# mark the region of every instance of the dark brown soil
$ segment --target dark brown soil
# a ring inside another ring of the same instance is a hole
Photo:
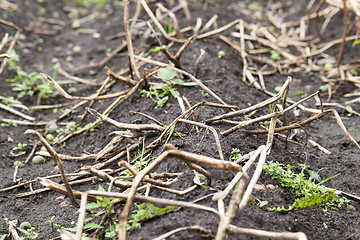
[[[52,58],[58,58],[63,68],[70,69],[64,58],[72,55],[74,67],[102,60],[106,55],[108,48],[115,49],[125,38],[104,41],[104,37],[124,31],[123,8],[112,1],[102,12],[107,16],[83,24],[83,29],[94,29],[101,34],[101,38],[93,38],[92,34],[79,33],[71,28],[71,22],[63,8],[71,1],[46,1],[42,4],[35,0],[17,1],[19,7],[18,11],[8,12],[0,9],[0,15],[22,28],[26,39],[22,43],[32,43],[41,37],[44,41],[32,47],[14,46],[21,59],[18,64],[27,72],[37,71],[52,75]],[[341,172],[341,175],[326,182],[325,186],[360,196],[359,151],[344,133],[331,115],[326,116],[305,126],[306,130],[312,139],[330,151],[332,155],[327,155],[316,148],[306,148],[300,156],[287,152],[283,138],[275,138],[272,151],[267,159],[295,166],[306,161],[312,171],[319,171],[323,180]],[[285,214],[265,211],[249,203],[242,215],[235,218],[232,224],[242,227],[279,232],[304,232],[309,239],[360,239],[359,203],[350,201],[357,211],[349,211],[345,205],[337,210],[329,210],[325,213],[321,208],[303,209]],[[228,104],[236,105],[241,109],[265,100],[270,96],[242,83],[242,60],[240,54],[216,37],[210,37],[204,40],[196,40],[190,45],[181,58],[182,67],[190,73],[194,73],[196,60],[202,48],[206,52],[198,78]],[[48,222],[53,215],[55,224],[73,227],[72,222],[77,221],[78,215],[77,209],[71,206],[68,198],[56,192],[49,191],[23,198],[15,198],[17,194],[29,191],[29,186],[0,193],[0,203],[1,223],[0,236],[8,232],[3,218],[30,222],[39,234],[38,239],[51,239],[59,236],[56,227],[52,227]],[[194,225],[199,225],[212,231],[212,235],[207,236],[197,231],[182,231],[168,239],[214,239],[219,221],[218,217],[207,212],[186,208],[143,223],[139,229],[129,233],[129,239],[152,239],[176,228]],[[24,161],[32,148],[29,140],[34,138],[23,133],[30,127],[18,125],[0,128],[0,188],[11,186],[14,170],[13,164],[15,160]],[[182,111],[173,97],[164,108],[156,107],[156,103],[136,92],[110,114],[111,118],[124,123],[132,123],[140,119],[142,123],[152,123],[146,119],[129,111],[139,111],[153,117],[168,126]],[[56,152],[71,155],[79,155],[83,153],[91,153],[106,146],[113,137],[108,134],[119,129],[109,124],[103,124],[94,132],[80,135],[66,142],[66,147],[56,147]],[[249,22],[258,21],[228,7],[238,1],[219,1],[215,0],[204,12],[201,4],[196,1],[189,1],[194,27],[197,16],[205,23],[215,14],[219,14],[218,25],[222,26],[240,17]],[[213,135],[203,131],[192,130],[182,138],[172,138],[169,142],[181,150],[203,155],[219,158]],[[238,148],[243,153],[247,153],[266,143],[267,136],[263,134],[250,134],[245,131],[257,128],[252,125],[226,136],[219,135],[225,159],[229,159],[232,148]],[[294,202],[294,194],[263,173],[258,182],[265,185],[270,184],[276,186],[275,190],[253,190],[253,197],[270,202],[268,207],[289,206]],[[38,15],[40,7],[47,9],[44,17],[53,18],[53,13],[57,12],[66,25],[56,30],[56,35],[47,35],[25,30],[31,20],[30,14]],[[317,73],[292,73],[294,79],[290,86],[289,97],[294,100],[299,100],[298,91],[313,93],[323,84]],[[186,172],[170,188],[183,190],[193,185],[194,172],[179,160],[169,159],[156,168],[154,172]],[[49,159],[42,165],[35,165],[30,161],[18,170],[17,178],[28,180],[54,173],[55,162]],[[150,196],[189,201],[214,193],[210,189],[198,187],[190,193],[180,196],[154,189],[150,190]],[[207,168],[212,177],[212,188],[223,190],[236,173]],[[326,31],[323,42],[342,37],[343,13],[337,13]],[[337,109],[351,135],[359,142],[360,138],[359,117],[354,115],[348,118],[346,110]],[[192,105],[203,100],[217,102],[214,98],[201,96],[200,87],[190,88],[179,88],[180,94],[188,99]],[[1,74],[0,95],[8,97],[17,95],[5,79],[14,77],[14,72],[6,70]],[[102,80],[107,76],[103,66],[76,72],[79,77]],[[51,109],[26,113],[41,121],[55,119],[66,108],[60,108],[56,115]],[[224,109],[204,106],[197,117],[199,122],[229,111]],[[116,56],[105,64],[115,72],[128,66],[127,56]],[[273,92],[275,87],[283,84],[288,76],[279,75],[265,76],[266,88]],[[100,183],[106,190],[108,185],[100,180],[72,186],[75,190],[84,191],[90,189],[97,190]],[[360,47],[352,48],[351,43],[345,44],[344,63],[358,58]],[[73,172],[86,165],[94,165],[94,160],[76,162],[64,161],[66,172]],[[342,94],[356,91],[356,87],[348,83],[341,83],[341,93],[332,101],[344,104],[346,100]],[[306,13],[307,1],[298,1],[293,5],[301,8],[287,19],[297,20]],[[80,96],[91,96],[98,88],[75,83]],[[11,156],[12,149],[19,143],[28,143],[25,155],[15,158]],[[97,101],[91,107],[102,113],[111,103],[114,99]],[[77,117],[85,112],[84,106],[61,122],[79,121]],[[14,30],[0,23],[0,40],[6,32],[14,35]],[[27,106],[36,105],[37,97],[19,99]],[[228,239],[259,239],[252,237],[229,233]],[[186,26],[185,14],[181,11],[176,14],[182,28]],[[198,203],[217,208],[217,204],[208,197]],[[0,118],[19,119],[6,111],[0,109]],[[299,117],[289,116],[293,121],[301,121],[311,115],[302,112]],[[127,89],[125,85],[115,84],[109,92],[115,92]],[[213,124],[219,132],[230,128],[230,124]],[[177,132],[187,133],[187,127],[180,122],[177,126]],[[51,104],[68,102],[65,98],[49,99]],[[140,46],[145,41],[138,35],[134,40],[134,46]],[[68,44],[81,46],[82,51],[75,53]],[[337,45],[326,52],[334,56],[339,49]],[[162,146],[154,149],[152,156],[156,158],[161,152]],[[174,55],[181,45],[175,43],[170,50]],[[85,117],[83,124],[94,121],[94,116]],[[130,17],[134,13],[136,4],[130,3]],[[221,49],[227,54],[219,60],[217,54]],[[310,100],[303,105],[315,108],[314,101]],[[258,116],[267,113],[267,108],[254,114]],[[36,183],[31,186],[34,190],[43,187]],[[117,162],[106,168],[118,169]],[[356,111],[360,111],[358,103],[351,107]],[[44,126],[31,128],[44,132]],[[147,145],[156,138],[148,138],[144,144]],[[163,55],[156,60],[168,62]],[[120,146],[126,146],[132,142],[126,141]],[[153,65],[146,65],[147,69],[153,69]],[[58,74],[57,80],[65,79]],[[116,209],[122,209],[122,203]],[[25,2],[31,3],[25,7]],[[314,27],[311,31],[316,34]]]

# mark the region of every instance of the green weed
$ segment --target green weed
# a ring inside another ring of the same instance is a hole
[[[290,188],[295,195],[295,203],[287,208],[283,206],[275,208],[267,208],[266,210],[270,211],[281,212],[285,213],[293,210],[302,208],[322,206],[325,213],[328,208],[335,209],[340,208],[343,204],[348,202],[348,200],[344,198],[341,198],[333,193],[326,190],[326,188],[321,184],[327,181],[332,178],[341,175],[337,174],[324,180],[317,184],[315,184],[315,179],[306,179],[304,171],[310,166],[303,164],[298,164],[302,171],[298,174],[294,172],[294,166],[288,165],[284,166],[283,164],[276,162],[269,161],[269,162],[264,164],[263,171],[273,179],[278,181],[283,187]]]
[[[192,82],[186,82],[182,80],[175,78],[176,74],[177,73],[173,70],[169,68],[162,68],[158,70],[157,76],[162,79],[166,81],[166,83],[154,85],[155,86],[150,86],[149,90],[144,89],[140,91],[140,93],[144,98],[144,96],[149,97],[155,97],[156,100],[152,99],[157,102],[157,106],[155,107],[164,107],[166,104],[168,100],[170,95],[171,95],[175,98],[179,97],[180,95],[175,85],[179,85],[185,87],[191,87],[197,85],[196,83]]]

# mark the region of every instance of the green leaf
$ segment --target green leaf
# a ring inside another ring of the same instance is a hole
[[[225,52],[221,50],[221,51],[218,52],[218,58],[220,59],[224,57],[225,56]]]
[[[162,68],[158,70],[157,75],[160,78],[165,80],[169,80],[173,79],[176,75],[176,73],[173,69],[167,68]]]
[[[353,46],[360,44],[360,40],[356,40],[358,41],[354,41],[352,45],[355,45]]]
[[[157,84],[151,87],[155,90],[159,90],[163,88],[166,84]]]
[[[172,94],[174,98],[178,98],[180,95],[180,94],[177,90],[176,88],[171,88],[169,89],[171,94]]]
[[[97,203],[89,203],[86,205],[86,209],[95,209],[100,207],[101,206]]]
[[[95,223],[89,223],[84,225],[84,229],[97,228],[102,229],[100,228],[104,228],[104,227],[99,225]]]
[[[197,83],[193,82],[183,82],[179,85],[187,87],[192,87],[197,85]]]

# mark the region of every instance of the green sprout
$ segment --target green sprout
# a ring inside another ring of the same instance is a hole
[[[270,52],[271,56],[271,59],[275,61],[277,61],[281,60],[281,57],[279,52],[275,50],[271,50]]]
[[[169,68],[163,68],[159,69],[157,74],[159,78],[163,79],[167,83],[157,84],[153,86],[150,86],[149,90],[144,90],[146,89],[141,90],[140,92],[142,96],[151,97],[155,97],[156,100],[152,99],[157,102],[157,107],[164,107],[169,99],[169,95],[171,95],[175,98],[179,97],[180,95],[175,85],[179,85],[185,87],[191,87],[197,85],[196,83],[192,82],[186,82],[180,79],[175,78],[176,74],[177,73],[173,70]]]
[[[348,115],[349,117],[353,115],[353,110],[351,106],[347,105],[346,108],[345,108],[348,113]]]
[[[219,59],[223,58],[225,56],[225,52],[221,50],[222,51],[217,52],[219,53],[217,54]]]

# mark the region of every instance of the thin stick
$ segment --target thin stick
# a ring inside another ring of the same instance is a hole
[[[33,130],[28,129],[25,133],[26,134],[32,134],[36,136],[42,144],[46,147],[47,151],[51,154],[51,156],[56,163],[59,169],[61,176],[62,179],[65,185],[67,191],[67,195],[68,195],[74,207],[79,207],[79,205],[76,200],[72,189],[67,179],[63,165],[58,155],[55,151],[50,145],[43,137],[41,134]]]
[[[131,129],[136,130],[151,130],[164,131],[165,129],[164,127],[154,124],[132,124],[120,123],[106,116],[99,113],[95,110],[90,108],[86,108],[86,110],[94,116],[101,119],[101,121],[104,121],[110,123],[115,126],[119,128]]]
[[[129,24],[129,2],[128,0],[124,0],[124,24],[126,36],[126,39],[128,50],[130,60],[131,68],[134,70],[137,80],[140,80],[141,77],[137,66],[135,62],[134,55],[134,53],[132,43],[131,34]]]
[[[346,0],[343,0],[344,12],[344,28],[343,32],[341,45],[339,51],[338,58],[336,63],[336,67],[340,67],[339,66],[341,62],[344,49],[345,39],[348,32],[347,33],[348,23],[349,25],[348,11],[346,3]]]

